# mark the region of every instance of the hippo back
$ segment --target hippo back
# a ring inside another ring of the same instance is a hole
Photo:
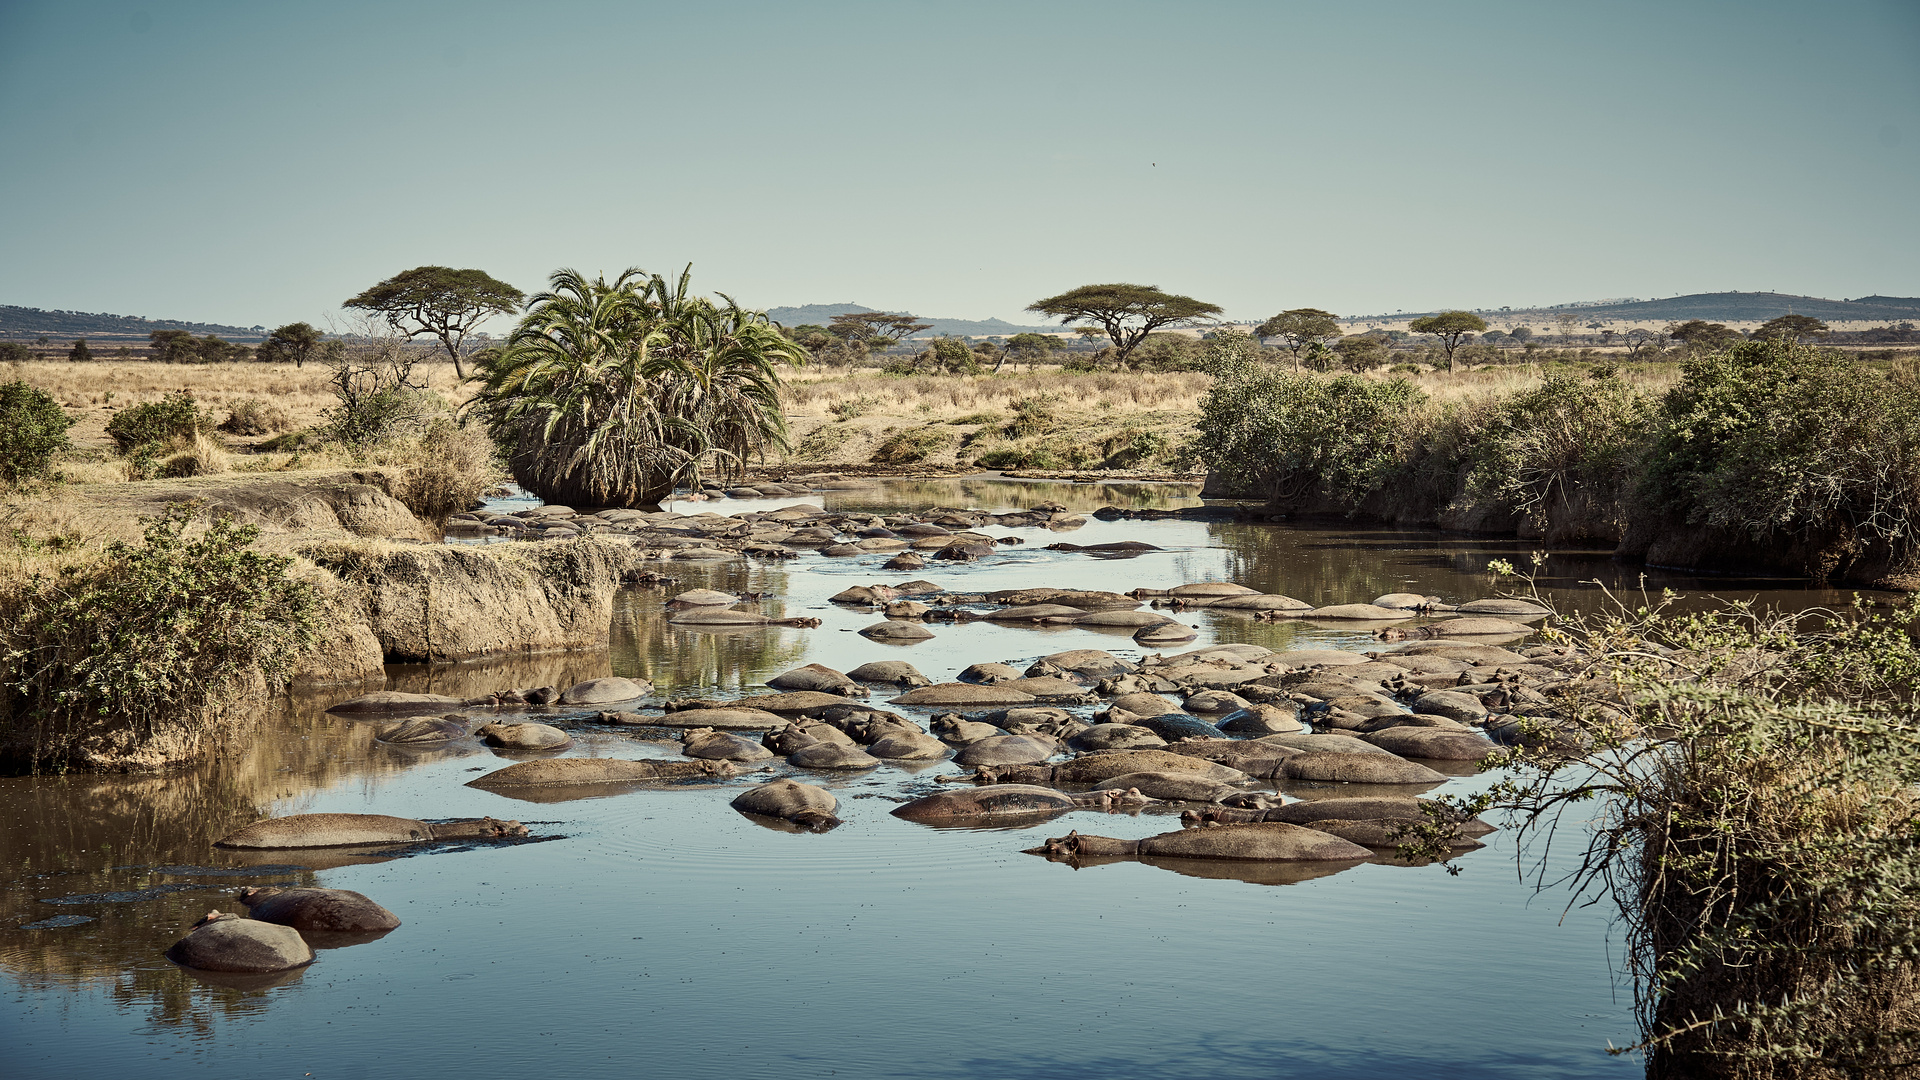
[[[290,816],[258,822],[220,838],[215,844],[220,847],[258,849],[322,847],[374,844],[407,843],[432,839],[432,828],[420,821],[383,815],[322,813]]]

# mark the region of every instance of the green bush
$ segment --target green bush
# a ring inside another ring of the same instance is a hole
[[[49,474],[53,456],[68,446],[67,431],[75,422],[48,393],[19,380],[0,385],[0,482],[10,485]]]
[[[864,395],[839,401],[829,407],[829,412],[839,421],[848,421],[868,412],[881,403],[880,398]]]
[[[265,435],[286,431],[291,425],[291,420],[285,410],[272,402],[256,398],[247,398],[239,401],[230,406],[228,418],[219,425],[219,430],[236,435]]]
[[[871,461],[878,464],[907,464],[917,462],[952,447],[956,440],[953,433],[941,425],[928,426],[900,431],[883,440],[871,457]]]
[[[196,513],[190,504],[176,504],[147,526],[142,544],[114,543],[97,564],[19,583],[3,598],[7,618],[0,619],[0,686],[5,690],[0,718],[10,752],[35,767],[73,764],[124,768],[191,758],[249,714],[263,692],[284,683],[294,663],[318,636],[320,602],[312,585],[287,578],[292,559],[251,550],[258,530],[219,518],[199,537],[185,534]]]
[[[124,454],[144,444],[163,444],[176,440],[191,438],[194,434],[213,431],[212,420],[201,412],[191,392],[179,391],[168,394],[159,401],[140,404],[121,411],[110,420],[106,427],[107,434],[113,439],[120,453]]]
[[[1054,408],[1054,399],[1049,396],[1032,396],[1011,402],[1013,417],[1004,427],[1005,434],[1011,438],[1024,438],[1044,434],[1052,430],[1058,420]]]
[[[1575,514],[1596,512],[1612,517],[1611,528],[1597,530],[1617,534],[1624,521],[1653,406],[1648,399],[1615,378],[1584,378],[1571,374],[1553,374],[1536,386],[1479,411],[1464,433],[1463,450],[1471,460],[1462,495],[1470,501],[1496,504],[1548,528],[1557,515],[1566,529],[1568,507],[1579,507]]]
[[[1644,493],[1654,507],[1680,522],[1742,531],[1756,540],[1783,538],[1818,544],[1848,538],[1889,545],[1897,562],[1914,555],[1920,520],[1920,379],[1912,369],[1880,371],[1862,367],[1839,352],[1778,341],[1753,341],[1687,360],[1680,380],[1661,403],[1658,434],[1650,448]]]

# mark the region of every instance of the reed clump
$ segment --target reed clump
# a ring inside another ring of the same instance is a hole
[[[1642,1031],[1649,1076],[1771,1080],[1907,1075],[1920,1055],[1920,719],[1920,643],[1914,631],[1920,608],[1764,613],[1742,605],[1704,614],[1676,615],[1659,602],[1574,620],[1551,634],[1566,646],[1569,679],[1523,725],[1523,745],[1488,759],[1511,774],[1480,797],[1450,800],[1459,811],[1516,813],[1544,872],[1546,848],[1585,832],[1576,868],[1564,879],[1537,878],[1542,887],[1568,886],[1572,903],[1611,898],[1619,908]]]

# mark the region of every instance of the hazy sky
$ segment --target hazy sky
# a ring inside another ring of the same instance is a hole
[[[337,314],[339,302],[375,281],[420,263],[480,268],[532,292],[553,269],[675,271],[692,261],[695,286],[759,307],[840,300],[937,316],[1028,321],[1026,303],[1086,282],[1138,281],[1214,301],[1241,318],[1307,305],[1353,314],[1741,289],[1833,296],[1920,295],[1920,4],[1916,0],[1521,2],[849,3],[160,2],[0,1],[0,303],[268,326]]]

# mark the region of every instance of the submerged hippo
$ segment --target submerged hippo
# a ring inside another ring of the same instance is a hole
[[[780,779],[748,790],[733,799],[730,805],[739,812],[783,819],[816,831],[824,832],[840,824],[842,820],[835,816],[838,800],[826,789],[788,779]]]
[[[479,777],[466,785],[486,789],[507,789],[523,787],[551,787],[586,784],[732,777],[739,771],[730,761],[720,760],[676,761],[586,758],[562,758],[522,762]]]
[[[682,733],[682,753],[691,758],[747,761],[768,759],[773,756],[772,751],[760,744],[735,734],[717,731],[712,728],[691,728]]]
[[[204,971],[254,974],[284,971],[310,964],[314,959],[314,951],[293,927],[215,911],[196,923],[189,933],[166,951],[166,958],[176,964]]]
[[[1272,804],[1269,797],[1261,792],[1245,790],[1211,780],[1192,772],[1137,772],[1124,774],[1099,783],[1094,790],[1134,790],[1158,800],[1211,803],[1233,806],[1264,808]]]
[[[1133,841],[1074,833],[1050,840],[1026,853],[1064,861],[1082,857],[1130,857],[1149,856],[1222,860],[1278,861],[1364,860],[1374,854],[1364,847],[1325,832],[1280,821],[1186,829]]]
[[[261,821],[224,836],[214,846],[244,849],[273,849],[417,843],[432,840],[526,836],[529,832],[519,821],[503,821],[488,817],[436,824],[385,815],[332,813],[287,816]]]
[[[891,814],[913,821],[930,824],[1060,813],[1077,808],[1106,810],[1147,805],[1155,800],[1134,789],[1104,790],[1075,795],[1036,785],[1008,784],[983,788],[943,791],[897,807]]]
[[[240,889],[236,895],[239,902],[249,909],[250,918],[294,928],[301,931],[346,932],[386,931],[398,927],[401,921],[392,912],[360,893],[348,889],[249,887]]]

